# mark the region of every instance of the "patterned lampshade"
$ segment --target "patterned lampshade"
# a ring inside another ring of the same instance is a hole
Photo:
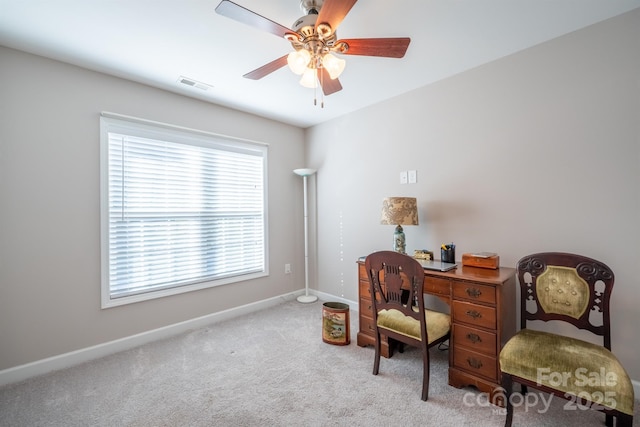
[[[406,197],[388,197],[383,200],[381,219],[381,224],[386,225],[418,225],[418,219],[417,202],[416,198]]]

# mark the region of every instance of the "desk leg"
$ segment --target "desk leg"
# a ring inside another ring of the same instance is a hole
[[[474,386],[479,392],[483,392],[489,394],[489,401],[495,405],[501,407],[505,407],[504,397],[504,393],[501,388],[501,385],[477,378],[477,377],[468,375],[463,372],[458,370],[455,367],[449,366],[449,385],[458,388],[462,388],[468,386]]]

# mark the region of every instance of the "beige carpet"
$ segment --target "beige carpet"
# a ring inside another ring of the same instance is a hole
[[[447,384],[447,353],[432,349],[432,363],[430,397],[428,402],[420,401],[421,361],[419,352],[411,349],[390,359],[382,359],[379,376],[372,376],[373,348],[359,348],[355,343],[357,316],[351,311],[352,343],[347,346],[336,346],[323,343],[321,337],[322,301],[306,305],[291,301],[277,307],[213,325],[68,369],[0,388],[0,426],[393,426],[502,426],[505,418],[497,408],[487,404],[482,394],[472,389],[455,389]],[[533,392],[538,399],[537,405],[516,407],[514,426],[567,426],[584,427],[604,425],[604,415],[597,412],[564,408],[566,401],[554,399],[548,409],[545,405],[548,396]],[[634,427],[640,420],[637,402]]]

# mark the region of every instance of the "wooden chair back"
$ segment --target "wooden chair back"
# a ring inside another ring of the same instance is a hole
[[[380,310],[394,309],[425,324],[423,291],[424,283],[424,269],[414,258],[392,251],[381,251],[369,255],[364,262],[374,292],[372,298],[374,318]]]
[[[558,320],[570,323],[578,328],[587,330],[603,338],[603,346],[611,351],[610,316],[610,297],[614,283],[614,274],[610,268],[602,262],[580,255],[556,252],[532,254],[523,258],[517,263],[517,271],[521,292],[521,329],[525,329],[528,321],[539,320],[545,321]]]

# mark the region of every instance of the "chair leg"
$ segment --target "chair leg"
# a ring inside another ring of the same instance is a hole
[[[422,394],[421,398],[424,402],[428,400],[429,386],[430,371],[429,350],[428,348],[423,348],[423,379]]]
[[[375,353],[373,371],[373,375],[378,375],[380,362],[381,344],[381,338],[379,333],[377,333],[376,336],[375,349]]]
[[[511,395],[513,391],[513,381],[512,376],[504,373],[502,375],[502,386],[504,390],[505,402],[506,413],[506,417],[504,427],[511,427],[512,423],[513,415],[513,406],[512,402]]]
[[[633,423],[633,416],[626,414],[617,414],[615,418],[616,418],[616,427],[632,427]],[[609,417],[609,415],[606,416]]]
[[[609,414],[606,414],[605,417],[605,425],[608,427],[613,427],[613,416]],[[618,426],[616,427],[619,427],[620,422],[617,419],[618,423],[617,421]]]

